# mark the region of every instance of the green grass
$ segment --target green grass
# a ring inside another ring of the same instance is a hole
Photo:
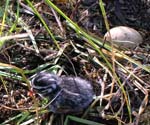
[[[129,119],[129,123],[132,123],[132,114],[131,109],[130,98],[127,92],[123,83],[117,75],[115,67],[118,67],[125,71],[127,75],[133,78],[140,83],[144,83],[134,72],[129,70],[125,68],[123,64],[115,59],[115,57],[121,56],[122,60],[125,60],[134,65],[149,73],[150,72],[150,68],[147,67],[141,64],[130,57],[121,52],[121,50],[114,48],[113,43],[110,45],[106,43],[100,38],[95,37],[89,34],[83,29],[75,22],[70,19],[63,11],[50,0],[45,0],[45,6],[52,8],[57,12],[57,14],[65,19],[67,26],[71,30],[75,32],[78,37],[86,42],[86,46],[82,46],[94,52],[94,55],[75,48],[77,44],[72,42],[73,45],[79,55],[79,59],[89,62],[90,60],[92,67],[97,66],[102,69],[111,76],[112,81],[113,85],[111,87],[109,94],[113,94],[113,91],[115,91],[114,87],[116,83],[122,94],[121,96],[125,101],[125,106],[127,107]],[[65,70],[63,65],[59,63],[62,57],[71,63],[71,68],[76,76],[78,75],[76,72],[77,69],[71,61],[70,57],[65,53],[69,45],[67,44],[63,44],[64,46],[58,41],[56,39],[55,35],[40,13],[35,6],[34,1],[26,0],[27,6],[31,8],[34,14],[33,18],[36,18],[45,29],[46,33],[50,36],[55,46],[50,46],[49,49],[53,49],[57,51],[57,53],[52,60],[46,62],[42,64],[39,64],[36,68],[30,69],[23,68],[12,64],[11,60],[6,63],[0,61],[0,79],[4,88],[5,92],[9,95],[11,91],[8,84],[14,84],[7,82],[6,78],[14,81],[18,81],[25,87],[27,92],[31,89],[30,82],[30,77],[37,72],[45,70],[50,72],[57,73],[65,72],[67,74],[69,73]],[[4,8],[0,8],[0,17],[2,17],[1,25],[0,30],[0,50],[2,54],[10,47],[17,43],[13,38],[9,39],[8,40],[9,36],[16,34],[21,34],[23,30],[28,34],[29,40],[30,38],[32,44],[28,44],[26,47],[26,39],[23,37],[21,41],[23,46],[35,53],[40,57],[40,47],[32,31],[32,26],[28,26],[28,25],[24,19],[25,18],[21,18],[20,9],[20,5],[18,1],[16,6],[16,11],[13,11],[11,3],[9,0],[6,0]],[[40,124],[43,115],[49,111],[39,108],[42,104],[42,108],[49,102],[47,102],[37,101],[35,97],[31,97],[33,104],[33,108],[25,108],[21,109],[21,108],[15,109],[20,112],[16,115],[1,123],[1,125],[12,123],[14,122],[18,125],[29,124],[33,123]],[[73,121],[84,124],[89,125],[104,125],[95,121],[87,120],[86,117],[90,111],[87,109],[82,118],[77,117],[68,115],[63,121],[64,125],[68,125],[69,121]],[[106,29],[109,31],[109,26],[104,6],[102,0],[100,0],[99,3],[100,9],[102,13],[104,20]],[[115,119],[119,122],[123,122],[120,117],[120,110],[111,115],[104,117],[110,119]],[[138,89],[142,88],[143,90],[142,91],[145,95],[143,102],[146,107],[147,103],[148,94],[146,89],[143,89],[141,84],[136,86]],[[96,107],[96,103],[103,99],[98,95],[94,103],[88,108],[92,108]],[[103,50],[107,51],[113,55],[107,55]],[[139,110],[139,114],[143,113],[142,112],[142,105]],[[109,102],[113,96],[110,95]],[[7,37],[4,41],[3,36]],[[12,19],[14,22],[9,23]],[[8,24],[8,28],[4,27]],[[5,49],[5,44],[7,46]],[[16,110],[12,108],[11,110]]]

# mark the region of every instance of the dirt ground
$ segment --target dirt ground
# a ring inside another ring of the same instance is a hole
[[[65,72],[69,75],[75,75],[73,68],[71,68],[73,63],[77,75],[88,79],[93,81],[93,84],[96,95],[100,95],[103,86],[97,84],[97,80],[103,79],[104,75],[108,74],[107,75],[105,90],[104,94],[109,94],[110,90],[110,85],[111,77],[109,73],[107,74],[104,69],[99,67],[75,51],[74,47],[70,43],[69,41],[75,42],[75,46],[79,51],[84,53],[88,53],[87,49],[81,46],[85,46],[85,42],[84,39],[80,39],[74,31],[70,27],[69,29],[65,20],[62,16],[58,16],[61,23],[61,27],[57,22],[54,15],[53,9],[51,8],[43,2],[39,1],[33,1],[36,3],[36,7],[51,30],[59,44],[61,48],[63,48],[65,53],[71,61],[71,63],[63,56],[61,56],[57,63],[64,67]],[[0,51],[0,62],[14,65],[25,70],[32,70],[43,64],[52,63],[44,68],[53,66],[53,62],[57,57],[57,50],[54,44],[52,39],[47,32],[37,17],[32,12],[31,14],[24,11],[24,7],[25,2],[23,0],[20,4],[20,15],[22,19],[27,25],[31,30],[36,40],[40,53],[38,55],[32,47],[31,48],[32,44],[29,39],[15,41],[15,40],[11,43],[6,43],[6,47]],[[150,0],[104,0],[104,5],[106,12],[107,17],[110,28],[117,26],[127,26],[135,29],[140,32],[144,39],[142,44],[140,44],[140,50],[132,52],[137,54],[130,54],[131,57],[138,56],[138,60],[141,64],[148,65],[150,64]],[[59,0],[54,0],[55,5],[57,5],[69,18],[75,22],[89,34],[103,39],[104,34],[107,32],[103,17],[99,5],[98,0],[90,0],[72,1],[68,2]],[[129,64],[128,62],[124,65],[129,67],[129,69],[136,69],[135,73],[138,77],[144,81],[141,85],[143,87],[140,91],[139,87],[140,88],[137,84],[133,84],[134,79],[132,78],[128,79],[126,74],[120,71],[121,70],[116,70],[117,74],[122,81],[126,81],[126,85],[125,89],[128,91],[128,95],[131,100],[130,104],[132,107],[132,114],[133,120],[130,125],[149,125],[150,121],[149,110],[150,105],[149,98],[144,92],[147,91],[149,96],[150,82],[150,74],[142,69],[134,68],[137,66]],[[20,110],[13,110],[16,109],[21,109],[31,107],[34,103],[32,99],[29,95],[29,91],[28,87],[21,84],[21,81],[5,77],[7,92],[3,84],[0,84],[0,104],[2,104],[0,107],[0,121],[1,123],[10,118],[20,113]],[[108,98],[103,101],[102,106],[106,108],[106,104],[107,105],[111,106],[107,109],[103,109],[104,113],[108,115],[107,117],[102,116],[101,109],[98,109],[98,103],[95,107],[93,112],[92,110],[88,115],[88,119],[97,122],[108,125],[118,124],[119,119],[122,124],[126,124],[130,121],[128,116],[128,112],[123,100],[122,99],[123,96],[119,89],[120,88],[116,85],[113,90],[116,95],[109,100]],[[12,2],[12,10],[16,11],[16,2]],[[111,116],[118,112],[120,113],[116,118],[108,117]],[[28,78],[35,73],[33,70],[33,73],[25,73]],[[53,121],[56,125],[60,124],[56,122],[57,120]],[[24,30],[21,30],[20,33],[24,33]],[[15,122],[10,123],[15,125]],[[68,43],[69,42],[69,45],[65,48]],[[59,118],[57,115],[55,119]],[[18,31],[20,26],[18,25]],[[145,102],[148,104],[145,106]],[[119,111],[122,110],[121,114]],[[143,93],[143,88],[145,90]],[[141,110],[141,114],[139,113]]]

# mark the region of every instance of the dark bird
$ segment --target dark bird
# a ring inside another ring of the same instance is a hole
[[[92,101],[94,96],[93,88],[90,82],[86,80],[79,77],[60,77],[54,74],[49,73],[45,72],[40,72],[42,73],[38,73],[32,80],[31,83],[33,90],[34,91],[38,94],[40,94],[45,97],[47,97],[50,99],[51,103],[49,104],[49,108],[52,112],[57,113],[76,113],[81,112],[86,108],[87,108]]]

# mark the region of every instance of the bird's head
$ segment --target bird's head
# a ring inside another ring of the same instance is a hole
[[[45,72],[41,72],[41,73],[36,74],[34,78],[31,80],[31,84],[33,91],[37,92],[38,93],[43,95],[44,96],[48,96],[46,95],[57,93],[60,89],[61,88],[57,85],[59,85],[61,81],[61,77],[60,79],[57,75]]]

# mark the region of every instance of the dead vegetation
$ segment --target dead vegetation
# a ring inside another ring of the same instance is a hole
[[[139,31],[142,35],[144,40],[140,46],[133,50],[119,50],[119,48],[114,48],[103,40],[104,33],[107,32],[103,16],[104,12],[100,9],[99,1],[93,0],[81,0],[76,1],[70,0],[54,0],[53,3],[49,0],[41,1],[36,0],[32,2],[28,0],[8,1],[6,0],[5,5],[1,5],[0,10],[0,78],[0,118],[1,124],[41,124],[64,125],[74,124],[103,125],[101,124],[111,125],[115,124],[142,125],[149,125],[149,100],[150,78],[150,28],[150,21],[149,10],[150,4],[149,0],[137,0],[137,5],[134,0],[103,1],[109,26],[112,27],[123,25],[131,27]],[[50,113],[44,108],[48,104],[48,100],[42,99],[38,96],[32,93],[29,82],[34,74],[41,71],[47,71],[55,73],[59,75],[74,76],[78,76],[92,81],[96,96],[89,108],[79,115],[75,114],[56,114]]]

